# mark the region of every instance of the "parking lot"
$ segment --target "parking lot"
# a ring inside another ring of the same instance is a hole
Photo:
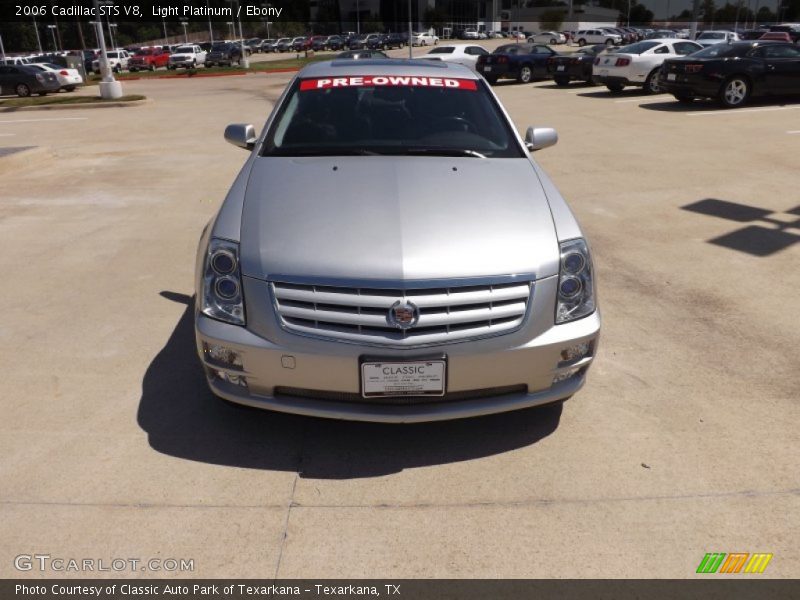
[[[560,144],[535,155],[571,205],[593,247],[603,318],[602,345],[585,388],[563,406],[470,420],[409,426],[344,423],[232,408],[211,397],[195,353],[192,324],[194,261],[197,240],[248,154],[223,142],[222,131],[229,122],[263,123],[291,74],[125,82],[125,94],[145,94],[151,101],[136,107],[0,113],[0,262],[4,276],[0,348],[5,368],[0,387],[0,572],[6,577],[42,576],[13,569],[18,554],[45,553],[57,557],[194,559],[193,573],[123,572],[123,576],[293,577],[692,577],[706,552],[769,552],[775,555],[762,577],[793,577],[800,572],[798,434],[800,199],[796,162],[800,146],[800,102],[756,102],[744,109],[724,111],[709,101],[683,106],[667,95],[648,96],[633,90],[612,97],[601,87],[501,84],[494,88],[522,132],[530,124],[557,128]]]

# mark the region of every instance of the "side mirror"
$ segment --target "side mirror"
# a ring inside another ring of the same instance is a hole
[[[243,124],[239,123],[228,125],[225,130],[224,135],[225,140],[235,146],[246,149],[252,150],[257,140],[255,129],[252,124]]]
[[[555,129],[551,128],[543,128],[531,126],[527,129],[525,137],[525,143],[529,152],[540,150],[555,145],[558,141],[558,135]]]

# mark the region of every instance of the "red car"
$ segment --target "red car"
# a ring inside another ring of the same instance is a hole
[[[793,41],[789,33],[785,32],[767,32],[762,35],[758,40],[766,40],[783,41],[791,43]]]
[[[149,48],[139,49],[130,59],[129,64],[129,71],[134,72],[141,70],[149,70],[153,71],[161,67],[167,67],[169,60],[169,52],[163,49]]]

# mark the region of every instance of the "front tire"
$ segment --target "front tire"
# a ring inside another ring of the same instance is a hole
[[[556,40],[552,38],[550,40],[550,44],[553,45],[557,44],[556,43]]]
[[[533,71],[530,65],[523,65],[520,70],[518,77],[518,81],[521,83],[530,83],[533,78]]]
[[[582,47],[586,45],[586,40],[582,38],[578,40],[578,44],[581,48]]]
[[[745,104],[751,93],[751,85],[749,80],[741,76],[735,76],[728,79],[721,88],[719,94],[719,102],[726,108],[736,108]]]

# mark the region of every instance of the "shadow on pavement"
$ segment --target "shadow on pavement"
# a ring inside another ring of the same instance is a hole
[[[786,249],[800,242],[800,236],[793,232],[800,227],[800,218],[782,217],[780,212],[758,207],[712,198],[708,198],[680,207],[684,210],[707,216],[712,216],[737,223],[752,223],[752,224],[707,241],[709,243],[760,257],[765,257]],[[800,205],[784,212],[785,215],[800,216]]]
[[[664,102],[655,102],[638,105],[641,109],[666,112],[727,112],[734,115],[738,109],[728,109],[721,106],[716,100],[710,99],[697,99],[693,102],[689,103],[682,103],[668,95],[665,95]],[[792,101],[773,96],[769,97],[751,98],[741,109],[753,108],[774,107],[778,108],[797,105],[797,101]]]
[[[193,320],[194,298],[163,291],[162,297],[185,304],[186,309],[166,344],[150,364],[144,376],[137,423],[147,433],[150,446],[157,451],[174,457],[220,465],[258,469],[298,472],[304,478],[338,479],[370,477],[398,472],[408,468],[463,461],[497,454],[532,444],[554,432],[561,417],[561,404],[486,417],[448,422],[408,425],[371,424],[308,418],[234,406],[217,399],[209,392],[203,371],[195,352]]]

